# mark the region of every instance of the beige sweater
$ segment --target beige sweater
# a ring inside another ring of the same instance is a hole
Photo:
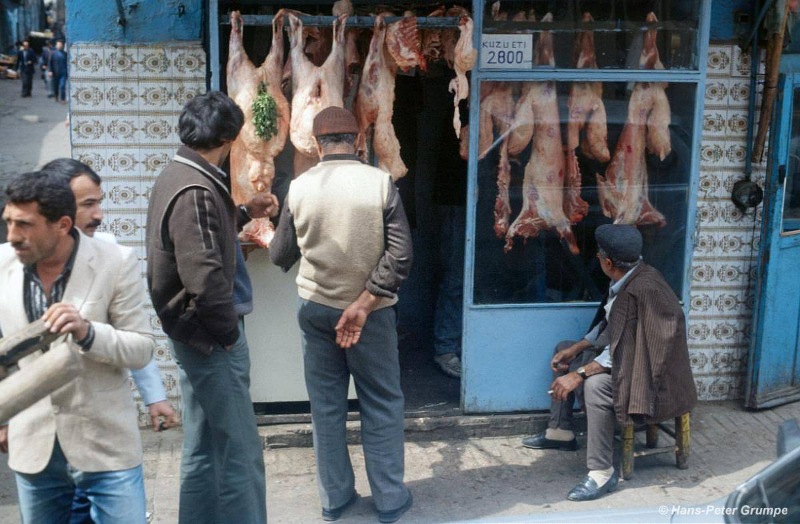
[[[298,247],[302,256],[297,280],[299,294],[302,298],[331,307],[343,309],[350,305],[366,287],[372,273],[377,267],[386,250],[384,238],[384,213],[390,193],[394,189],[389,174],[373,167],[350,160],[324,161],[292,181],[286,202],[292,214]],[[379,308],[393,305],[398,300],[396,296],[382,296]]]

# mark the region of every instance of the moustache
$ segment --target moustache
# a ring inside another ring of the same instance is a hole
[[[99,220],[94,220],[87,224],[86,228],[96,228],[100,226],[101,225],[101,221]]]

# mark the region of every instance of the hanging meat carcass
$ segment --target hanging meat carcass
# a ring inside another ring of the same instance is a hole
[[[426,63],[421,51],[421,47],[417,25],[416,16],[406,16],[396,22],[389,24],[386,29],[385,44],[386,49],[396,64],[402,71],[407,72],[413,68],[419,66],[422,71],[426,71]]]
[[[379,167],[392,175],[394,181],[408,173],[400,155],[400,145],[395,133],[392,123],[393,108],[395,97],[395,78],[397,67],[394,61],[385,51],[385,44],[387,29],[384,14],[375,17],[374,30],[358,91],[355,107],[355,112],[360,128],[359,142],[356,149],[368,160],[370,137],[372,147],[378,159]]]
[[[298,16],[293,13],[287,13],[290,24],[290,56],[292,72],[292,91],[290,137],[295,148],[294,171],[296,177],[318,162],[317,152],[312,132],[313,120],[319,111],[330,106],[343,107],[344,80],[345,74],[345,52],[344,39],[346,16],[339,17],[333,23],[333,42],[331,50],[323,65],[319,67],[315,66],[304,53],[305,41],[302,22]]]
[[[616,223],[642,225],[654,224],[663,227],[666,223],[664,216],[650,204],[648,193],[648,176],[646,158],[646,150],[663,160],[671,151],[669,130],[670,120],[670,107],[665,91],[666,83],[639,82],[634,85],[629,102],[627,120],[619,139],[611,162],[607,168],[604,176],[597,174],[599,200],[604,214]],[[657,29],[651,28],[646,31],[639,66],[643,69],[663,69],[656,44]],[[652,25],[658,21],[651,12],[645,20]]]
[[[279,12],[272,20],[272,43],[269,53],[260,67],[256,68],[248,57],[242,43],[242,20],[239,12],[234,10],[231,14],[231,30],[227,68],[227,86],[229,95],[243,111],[245,116],[244,126],[231,148],[230,159],[232,183],[232,196],[237,204],[245,203],[258,193],[269,193],[275,176],[274,158],[283,150],[288,132],[290,115],[288,101],[281,91],[281,78],[284,56],[283,27],[283,13]],[[272,135],[266,139],[258,135],[254,122],[253,107],[261,89],[275,102],[276,125]],[[239,236],[244,241],[254,242],[261,247],[267,247],[274,231],[268,218],[251,220]]]
[[[357,41],[359,34],[359,29],[352,28],[345,31],[345,88],[343,96],[346,107],[352,109],[354,98],[357,92],[358,84],[360,78],[361,58],[357,45]],[[353,6],[350,0],[339,0],[333,4],[332,13],[335,16],[352,16],[354,12]]]
[[[565,155],[562,140],[556,86],[554,81],[529,83],[524,103],[530,103],[530,113],[532,121],[532,134],[533,146],[531,156],[525,168],[523,184],[523,204],[521,212],[508,229],[504,251],[512,249],[514,236],[529,238],[537,237],[544,230],[553,229],[564,239],[573,255],[579,251],[569,218],[564,214],[565,176]],[[542,31],[534,51],[534,56],[537,64],[554,66],[552,33],[548,31]],[[552,16],[549,12],[541,22],[552,22]]]
[[[459,22],[460,36],[455,46],[453,58],[453,67],[457,76],[450,81],[449,89],[454,95],[454,109],[453,125],[457,137],[459,137],[462,129],[458,107],[461,100],[466,100],[469,95],[469,82],[465,74],[474,67],[477,57],[477,51],[473,46],[472,42],[473,38],[473,21],[467,16],[462,16]]]
[[[567,144],[568,149],[575,150],[580,145],[583,154],[602,163],[608,162],[610,158],[607,142],[607,120],[605,107],[602,98],[602,82],[572,82],[568,103],[569,113]],[[574,53],[575,58],[574,64],[577,69],[597,69],[593,31],[587,30],[579,33],[576,38]],[[587,12],[583,16],[582,20],[585,24],[593,21],[591,14]],[[585,126],[585,136],[581,142],[580,135]]]

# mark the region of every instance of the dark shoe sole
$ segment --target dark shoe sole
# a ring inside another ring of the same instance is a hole
[[[344,504],[336,508],[330,509],[322,508],[322,519],[327,522],[332,522],[338,520],[342,515],[345,510],[354,504],[359,498],[359,494],[356,492],[354,492],[350,499]]]
[[[401,507],[391,511],[383,512],[379,512],[378,518],[380,523],[386,524],[395,522],[401,518],[413,505],[413,498],[411,493],[409,491],[409,496],[407,501]]]

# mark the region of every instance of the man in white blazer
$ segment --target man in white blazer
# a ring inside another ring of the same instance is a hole
[[[44,319],[52,331],[65,335],[52,344],[50,351],[76,351],[80,356],[81,372],[68,384],[11,419],[8,431],[9,465],[16,475],[22,523],[68,523],[75,487],[85,491],[91,503],[91,516],[95,523],[145,523],[145,500],[142,473],[142,451],[135,409],[129,390],[127,368],[140,369],[150,361],[155,343],[145,309],[146,299],[138,261],[132,252],[125,253],[113,245],[84,236],[75,227],[75,198],[65,178],[44,171],[21,175],[11,180],[6,187],[7,205],[2,215],[8,227],[8,242],[0,247],[0,331],[11,335],[39,317]],[[40,356],[34,353],[20,362],[21,367]]]

